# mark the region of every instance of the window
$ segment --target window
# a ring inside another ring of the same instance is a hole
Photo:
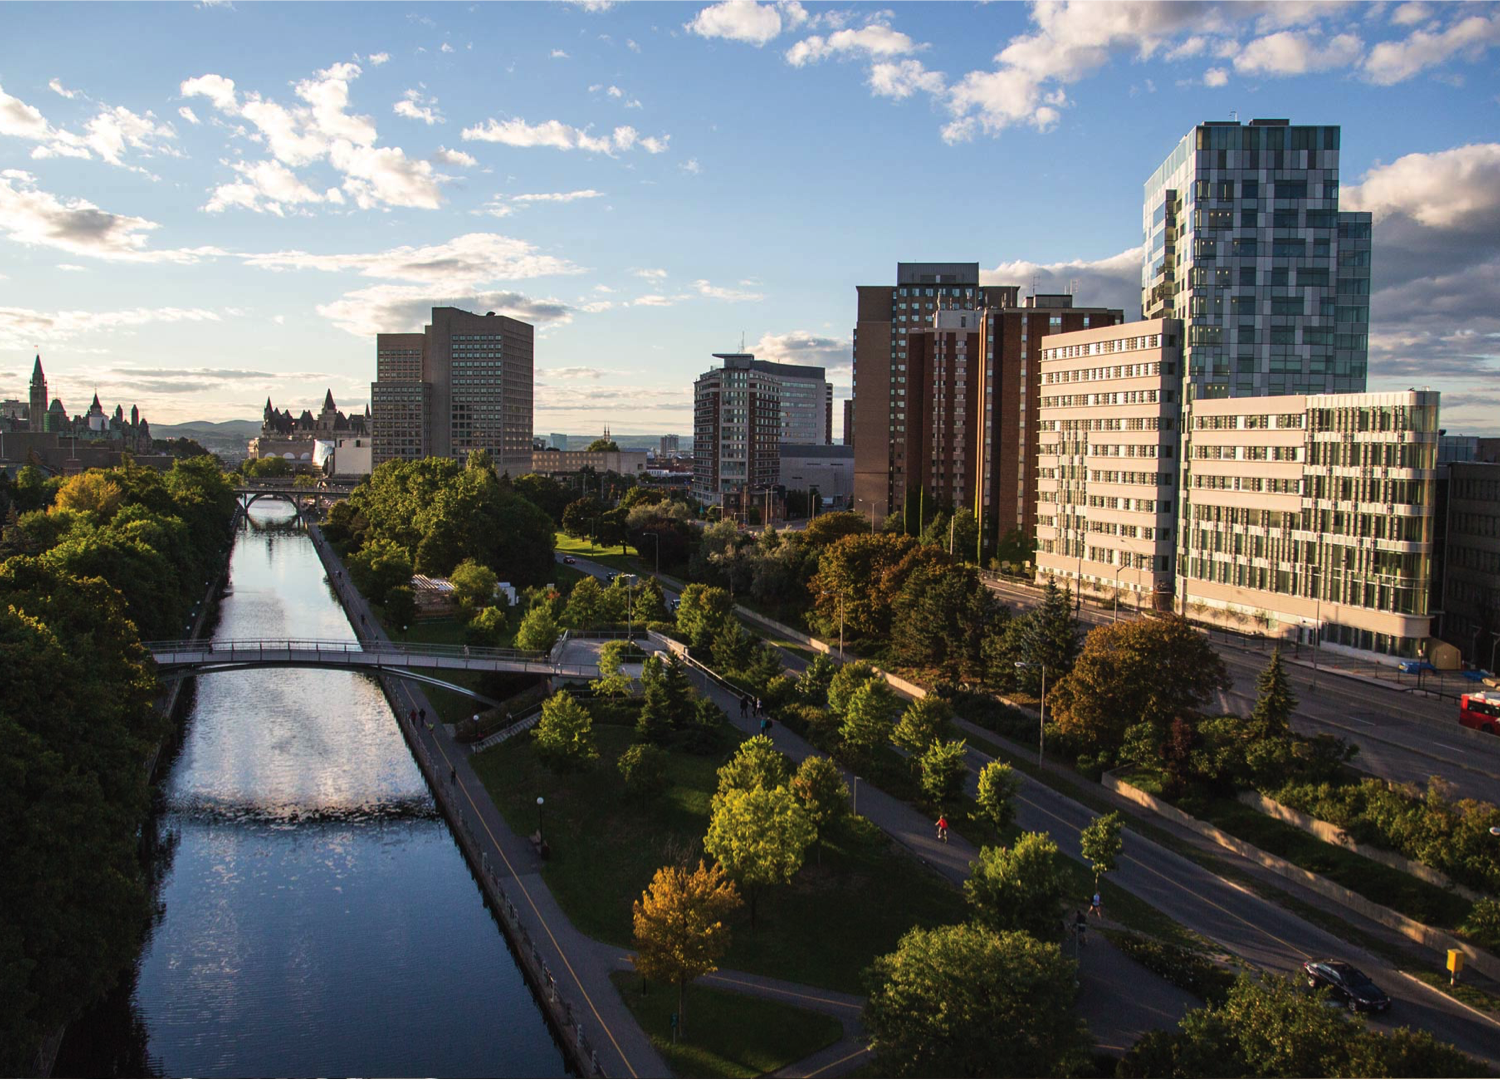
[[[1239,279],[1238,284],[1243,287],[1255,287],[1257,284],[1257,268],[1252,265],[1239,267]]]
[[[1298,211],[1294,209],[1274,210],[1272,226],[1278,229],[1294,229],[1298,227]]]
[[[1253,229],[1257,227],[1258,221],[1258,211],[1254,208],[1241,208],[1239,224],[1241,228]]]
[[[1241,189],[1241,198],[1247,200],[1254,200],[1259,198],[1259,184],[1258,180],[1247,180],[1242,182]]]
[[[1233,240],[1233,256],[1239,258],[1252,258],[1258,256],[1258,244],[1255,238],[1241,238]]]
[[[1304,256],[1306,252],[1306,240],[1300,239],[1278,239],[1273,241],[1272,257],[1291,258],[1299,258]]]
[[[1336,227],[1336,212],[1332,210],[1316,210],[1308,209],[1305,218],[1306,228],[1332,229]]]
[[[1272,315],[1302,315],[1304,300],[1302,295],[1292,297],[1277,297],[1272,299]]]
[[[1274,287],[1287,287],[1289,284],[1289,272],[1288,267],[1272,267],[1270,284]]]
[[[1330,284],[1328,268],[1315,268],[1303,267],[1298,269],[1297,276],[1297,287],[1326,287]]]
[[[1307,185],[1306,180],[1300,181],[1278,181],[1274,183],[1274,190],[1273,197],[1277,199],[1307,199]]]

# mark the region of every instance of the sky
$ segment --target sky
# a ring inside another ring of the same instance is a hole
[[[1439,388],[1449,432],[1500,433],[1500,5],[1483,3],[757,3],[586,3],[0,4],[0,397],[25,398],[34,353],[41,353],[53,394],[81,413],[96,387],[105,406],[137,404],[153,423],[258,418],[268,395],[280,408],[317,409],[327,388],[346,412],[368,402],[376,331],[418,330],[435,303],[511,315],[536,324],[536,432],[691,433],[691,384],[717,353],[744,348],[768,359],[826,365],[839,398],[849,396],[856,285],[892,283],[897,261],[978,261],[984,281],[1062,292],[1139,317],[1140,186],[1185,133],[1202,120],[1265,117],[1342,125],[1341,208],[1371,210],[1375,222],[1370,389]]]

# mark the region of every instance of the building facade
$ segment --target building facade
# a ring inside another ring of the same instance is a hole
[[[800,445],[783,443],[780,447],[780,485],[788,491],[816,489],[822,508],[843,509],[849,507],[852,496],[854,455],[852,447],[836,445]]]
[[[1135,607],[1169,607],[1174,571],[1181,385],[1181,323],[1165,318],[1045,337],[1041,357],[1037,463],[1036,572],[1039,583],[1051,578],[1085,592],[1119,595]]]
[[[342,439],[362,440],[367,447],[370,442],[370,416],[368,408],[364,412],[347,415],[338,410],[329,388],[325,393],[325,400],[319,414],[315,416],[306,408],[299,416],[275,408],[269,396],[264,407],[261,435],[249,442],[248,455],[252,458],[278,458],[310,468],[319,468]]]
[[[659,456],[664,458],[672,456],[678,453],[680,449],[680,437],[677,435],[662,435],[659,441]]]
[[[1189,132],[1144,185],[1142,293],[1143,319],[1174,318],[1183,322],[1189,398],[1363,392],[1367,382],[1371,215],[1339,211],[1340,127],[1333,125],[1295,126],[1286,120],[1256,120],[1242,126],[1238,121],[1206,122]]]
[[[1071,294],[1022,296],[1019,285],[980,286],[978,263],[897,264],[897,285],[858,287],[858,321],[854,333],[855,401],[855,508],[879,521],[899,512],[911,530],[940,506],[971,510],[981,522],[987,545],[1015,529],[1031,535],[1034,528],[1039,372],[1042,341],[1046,335],[1123,323],[1121,309],[1076,307]]]
[[[727,366],[747,364],[754,370],[774,380],[778,384],[780,404],[778,441],[801,444],[831,444],[833,385],[825,380],[825,368],[760,360],[749,353],[712,354]]]
[[[413,459],[431,455],[464,460],[472,450],[488,450],[500,472],[519,476],[530,468],[532,447],[534,329],[530,324],[492,313],[481,315],[449,307],[436,307],[422,333],[377,334],[377,378],[372,387],[373,459],[376,465],[391,459]]]
[[[703,374],[694,385],[694,496],[704,503],[723,505],[731,493],[736,503],[744,506],[746,495],[766,492],[778,484],[780,434],[784,430],[780,396],[782,381],[764,369],[762,362],[741,354],[717,354],[725,364]]]
[[[1461,461],[1448,464],[1445,546],[1437,609],[1443,612],[1442,636],[1457,647],[1470,662],[1494,671],[1496,644],[1500,639],[1500,463]]]
[[[1439,399],[1435,391],[1196,400],[1190,403],[1182,450],[1177,592],[1179,608],[1197,618],[1242,624],[1277,637],[1314,641],[1359,652],[1409,657],[1420,655],[1432,630],[1429,605]]]
[[[842,444],[847,447],[854,447],[854,401],[852,397],[843,401],[843,429]]]
[[[596,472],[611,472],[623,475],[645,475],[648,455],[646,451],[568,451],[553,449],[533,450],[531,464],[527,471],[550,476],[574,474],[588,467]]]

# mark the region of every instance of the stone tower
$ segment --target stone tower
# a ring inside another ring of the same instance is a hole
[[[48,411],[49,403],[46,381],[38,353],[36,357],[30,385],[29,410],[29,426],[31,431],[40,432],[45,430],[45,422]]]

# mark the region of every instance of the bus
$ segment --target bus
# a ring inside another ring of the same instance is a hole
[[[1462,694],[1460,701],[1460,721],[1463,726],[1493,735],[1500,734],[1500,692]]]

